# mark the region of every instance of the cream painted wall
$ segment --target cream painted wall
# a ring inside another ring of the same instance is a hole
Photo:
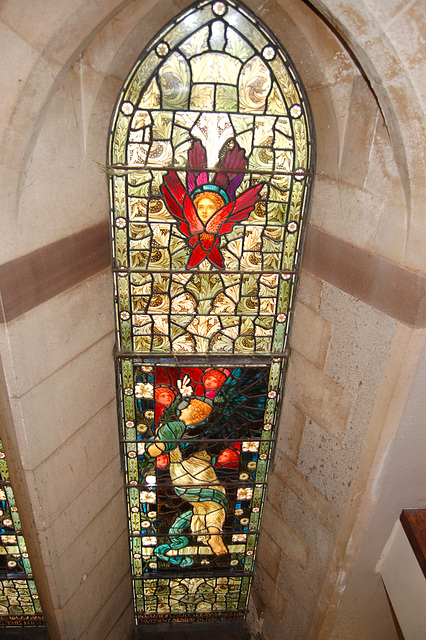
[[[407,459],[416,460],[417,438],[405,430],[404,411],[415,406],[420,389],[416,384],[405,409],[424,336],[421,331],[404,326],[305,271],[302,277],[292,337],[293,354],[274,471],[269,492],[249,624],[267,639],[350,638],[346,621],[363,620],[363,640],[389,640],[396,635],[385,596],[374,570],[375,559],[396,513],[407,499],[422,501],[421,472],[412,464],[413,477],[402,482],[404,470],[386,463],[404,445]],[[118,639],[130,636],[133,627],[124,502],[114,402],[112,289],[109,274],[102,273],[40,305],[0,329],[0,349],[4,373],[1,432],[22,490],[21,506],[51,638]],[[420,31],[426,19],[421,3],[395,0],[303,2],[299,0],[255,2],[246,2],[271,28],[289,52],[305,84],[312,107],[317,139],[317,176],[312,201],[311,225],[412,269],[425,270],[424,185],[424,42]],[[120,87],[142,49],[159,28],[190,2],[149,0],[41,0],[5,0],[0,6],[1,91],[0,216],[1,264],[107,219],[109,207],[103,165],[110,117]],[[388,486],[408,489],[383,496]]]

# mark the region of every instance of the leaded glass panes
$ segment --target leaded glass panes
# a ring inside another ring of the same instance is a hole
[[[121,431],[125,470],[136,621],[213,619],[244,616],[249,594],[267,474],[272,454],[287,357],[287,344],[312,167],[311,127],[304,92],[288,57],[272,35],[240,3],[203,1],[186,10],[155,37],[137,62],[123,88],[113,116],[109,148],[109,162]]]
[[[33,579],[31,567],[12,488],[2,443],[0,440],[0,627],[27,626],[44,626],[44,621],[35,583]]]

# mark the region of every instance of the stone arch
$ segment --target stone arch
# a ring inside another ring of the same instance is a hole
[[[417,88],[418,80],[413,73],[419,60],[420,50],[413,47],[413,53],[404,52],[401,48],[394,21],[388,16],[386,6],[378,3],[373,7],[358,3],[344,8],[334,4],[314,0],[312,4],[337,32],[351,52],[366,77],[379,105],[389,133],[404,190],[408,221],[404,263],[413,268],[421,268],[424,251],[418,237],[421,232],[421,210],[424,199],[425,165],[418,142],[424,138],[425,122],[420,100],[420,94]],[[402,17],[401,28],[405,31],[411,30],[412,37],[416,39],[416,28]],[[410,68],[410,53],[413,66]]]
[[[419,102],[412,98],[418,94],[412,72],[392,42],[395,33],[382,27],[383,14],[379,2],[374,10],[358,4],[345,11],[332,3],[312,2],[313,6],[327,23],[336,30],[354,56],[373,89],[385,118],[390,133],[406,196],[406,202],[413,231],[407,241],[406,253],[413,269],[420,266],[422,246],[418,239],[421,223],[420,214],[424,181],[424,162],[412,151],[419,148],[415,141],[422,139],[424,120]],[[13,166],[22,166],[20,182],[11,192],[19,193],[25,189],[25,177],[29,160],[36,140],[42,119],[50,101],[67,70],[102,29],[122,12],[129,12],[129,2],[110,3],[100,20],[98,8],[93,4],[77,6],[68,16],[60,16],[60,27],[46,34],[47,38],[35,43],[40,52],[24,82],[24,89],[15,107],[11,121],[4,138],[2,147],[6,156],[13,159]],[[158,24],[160,17],[171,15],[169,6],[160,11],[149,11],[149,23]],[[275,6],[280,8],[280,3],[264,7],[265,17]],[[145,16],[144,3],[139,3],[137,8]],[[297,16],[297,6],[292,8]],[[32,120],[35,125],[27,127]],[[412,263],[414,253],[417,261]],[[51,77],[58,78],[52,83]]]

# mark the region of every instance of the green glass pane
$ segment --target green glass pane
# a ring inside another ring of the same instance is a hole
[[[237,88],[233,86],[219,84],[216,88],[216,98],[215,107],[217,111],[235,112],[237,109],[238,101]]]
[[[228,6],[228,10],[224,18],[227,22],[249,42],[259,51],[260,51],[269,43],[261,32],[256,28],[254,24],[247,19],[241,12]]]
[[[226,31],[226,46],[225,51],[231,55],[239,59],[244,62],[254,55],[254,50],[245,39],[238,34],[235,30],[230,27]]]
[[[202,83],[217,82],[234,85],[238,82],[238,78],[241,67],[241,63],[234,58],[226,54],[215,52],[206,53],[191,60],[192,80],[195,83]]]
[[[129,118],[120,113],[117,122],[116,126],[114,139],[112,147],[112,160],[113,164],[124,164],[126,161],[126,150],[127,134],[130,122]]]
[[[190,108],[193,110],[208,111],[213,111],[214,107],[214,94],[215,88],[213,84],[204,84],[200,83],[200,84],[193,85],[191,92]]]
[[[281,93],[284,97],[289,108],[294,104],[300,104],[300,99],[296,86],[289,72],[288,71],[282,56],[277,56],[270,64],[281,91]]]
[[[160,66],[158,74],[159,80],[158,84],[161,91],[161,105],[163,109],[171,109],[176,110],[188,108],[188,104],[190,91],[190,69],[188,64],[183,56],[175,52]]]
[[[239,111],[252,114],[263,114],[266,109],[266,103],[271,87],[271,76],[267,66],[260,57],[256,56],[247,61],[244,65],[241,71],[238,84],[239,102]]]
[[[181,20],[176,26],[170,29],[164,39],[169,45],[171,49],[200,27],[204,25],[212,16],[211,6],[208,6],[197,11],[190,11],[189,15]]]
[[[127,90],[124,100],[134,104],[137,102],[140,96],[142,87],[143,87],[153,71],[157,66],[160,60],[160,59],[154,52],[150,52],[146,58],[144,59],[142,64],[138,65],[138,68]]]
[[[196,55],[198,55],[204,52],[208,49],[208,43],[209,29],[207,26],[200,29],[193,35],[186,40],[179,48],[180,50],[188,59]]]

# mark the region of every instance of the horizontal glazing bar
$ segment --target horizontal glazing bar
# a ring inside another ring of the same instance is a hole
[[[136,316],[142,315],[143,316],[149,316],[154,318],[159,317],[169,316],[173,319],[173,316],[181,317],[182,316],[194,318],[208,318],[213,316],[223,318],[252,318],[261,320],[265,318],[271,318],[281,314],[270,313],[260,314],[256,312],[248,312],[244,311],[244,313],[228,313],[216,312],[208,313],[186,312],[172,313],[168,312],[154,311],[149,310],[150,311],[135,311],[132,313]],[[140,335],[146,335],[145,333]]]
[[[241,530],[232,529],[229,527],[224,527],[220,534],[215,534],[211,533],[210,535],[223,535],[227,536],[234,535],[256,535],[260,534],[260,529],[256,528],[253,528],[240,531]],[[139,538],[152,538],[153,536],[157,538],[165,538],[174,537],[175,534],[171,533],[161,533],[157,532],[154,534],[150,532],[145,534],[135,533],[130,533],[132,539]],[[193,532],[185,531],[185,537],[196,540],[200,536],[200,532]]]
[[[211,269],[204,271],[198,270],[197,275],[211,275],[227,273],[232,273],[232,275],[236,275],[240,274],[247,275],[271,275],[284,276],[289,280],[291,276],[296,276],[299,274],[299,270],[267,270],[245,269],[241,270],[235,269],[230,270],[222,269]],[[182,269],[152,269],[140,268],[118,267],[113,267],[112,269],[113,273],[124,274],[140,273],[153,274],[172,274],[179,273],[179,275],[187,274],[194,275],[194,270]]]
[[[133,489],[136,488],[140,488],[145,491],[148,491],[155,487],[158,488],[169,488],[174,490],[175,486],[169,481],[163,481],[156,479],[155,482],[149,483],[137,483],[131,486],[129,483],[125,483],[125,487]],[[223,481],[221,478],[220,482],[221,486],[236,487],[255,487],[260,488],[266,486],[267,482],[266,480],[260,482],[254,480],[250,481],[246,480],[230,481]],[[197,483],[197,489],[205,487],[210,488],[214,485],[203,483]],[[194,488],[194,485],[179,484],[179,489]]]
[[[218,167],[202,168],[184,166],[162,165],[124,165],[101,165],[106,172],[111,175],[125,175],[123,174],[151,171],[165,171],[188,172],[218,172]],[[281,175],[296,176],[299,180],[305,177],[313,177],[313,172],[301,169],[292,172],[279,170],[271,171],[258,169],[256,170],[244,168],[244,170],[238,169],[226,168],[227,173],[242,173],[252,175],[261,175],[268,176]]]
[[[196,618],[193,612],[171,613],[157,613],[153,614],[147,613],[137,613],[137,624],[154,623],[188,622],[190,623],[197,622],[203,622],[233,620],[239,620],[244,618],[246,609],[234,609],[231,611],[210,611],[206,613],[202,612],[196,612]]]
[[[231,529],[228,527],[224,527],[220,533],[210,533],[211,536],[236,536],[252,536],[260,534],[260,529],[256,528],[241,530]],[[129,533],[133,541],[136,538],[144,538],[148,539],[153,537],[158,538],[173,538],[175,534],[173,533],[161,533],[157,532],[154,534],[150,532],[145,534],[137,533]],[[197,538],[200,536],[200,532],[185,531],[185,538],[188,538],[197,542]],[[231,546],[242,543],[231,542]],[[152,547],[157,545],[148,545]]]
[[[11,580],[15,581],[17,580],[21,581],[29,580],[33,580],[33,574],[20,572],[18,573],[10,573],[4,574],[0,573],[0,582],[3,580]]]
[[[288,359],[289,355],[288,351],[279,353],[269,353],[256,352],[244,355],[232,354],[232,359],[230,363],[230,354],[225,355],[217,353],[195,353],[168,352],[160,353],[156,356],[152,356],[150,352],[120,351],[116,351],[115,356],[118,360],[123,359],[133,359],[135,364],[158,364],[163,366],[173,364],[184,367],[186,362],[191,363],[195,361],[204,366],[223,364],[234,367],[242,365],[264,365],[284,359]]]
[[[265,443],[269,442],[271,443],[276,441],[275,437],[262,439],[258,437],[248,437],[243,440],[239,439],[203,438],[195,437],[196,438],[187,437],[188,438],[174,439],[169,439],[161,438],[161,443],[169,443],[178,444],[183,443],[187,444],[191,442],[212,444],[217,443],[223,443],[230,446],[244,442],[254,442]],[[120,441],[122,443],[153,444],[154,440],[149,438],[137,439],[129,439],[121,438]]]
[[[246,608],[236,608],[238,609],[202,612],[177,612],[163,613],[159,612],[153,613],[136,613],[138,624],[150,623],[156,623],[187,622],[192,623],[197,622],[201,623],[204,622],[232,620],[241,620],[245,618]]]
[[[178,579],[183,578],[201,577],[218,579],[219,578],[251,578],[254,574],[253,570],[245,572],[237,571],[226,572],[222,571],[206,573],[206,569],[194,570],[190,570],[186,567],[184,575],[180,574]],[[166,579],[170,580],[171,577],[170,572],[158,571],[152,573],[132,575],[132,579],[136,581],[142,581],[162,579]]]

